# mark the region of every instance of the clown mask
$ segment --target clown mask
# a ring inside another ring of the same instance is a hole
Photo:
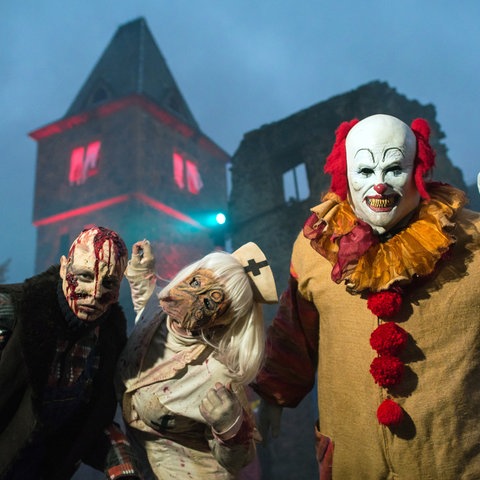
[[[356,215],[371,226],[379,234],[383,234],[396,225],[418,206],[420,200],[420,196],[414,181],[414,162],[416,151],[416,139],[414,134],[408,126],[396,118],[388,115],[373,115],[356,124],[349,132],[346,139],[347,173],[349,189],[349,200]]]
[[[211,270],[205,269],[198,269],[176,285],[171,287],[167,293],[160,298],[160,305],[178,327],[185,331],[192,333],[213,328],[214,327],[228,323],[228,315],[224,315],[230,304],[223,286],[215,276]]]
[[[70,248],[68,260],[64,255],[60,260],[60,276],[62,280],[62,289],[70,308],[80,320],[88,322],[96,320],[108,310],[110,306],[118,300],[120,286],[127,259],[127,252],[123,243],[115,233],[107,229],[99,227],[82,232]]]

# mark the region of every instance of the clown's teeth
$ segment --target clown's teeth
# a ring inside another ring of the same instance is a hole
[[[395,204],[395,197],[390,196],[390,197],[377,198],[369,197],[367,200],[369,206],[380,209],[393,207]]]

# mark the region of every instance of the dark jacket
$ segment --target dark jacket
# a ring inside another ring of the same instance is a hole
[[[28,461],[25,457],[25,450],[32,438],[46,430],[39,417],[39,408],[55,352],[58,339],[69,335],[68,327],[59,307],[57,292],[60,269],[56,266],[20,284],[0,286],[0,293],[8,293],[12,298],[14,305],[14,326],[11,336],[0,357],[0,479],[5,478],[10,467],[17,462]],[[92,382],[92,392],[90,398],[70,420],[52,435],[48,436],[48,446],[44,459],[44,478],[51,480],[70,479],[81,461],[102,471],[109,444],[102,430],[112,423],[116,408],[113,379],[117,359],[126,341],[126,319],[119,305],[114,303],[107,318],[100,324],[98,341],[99,365]]]

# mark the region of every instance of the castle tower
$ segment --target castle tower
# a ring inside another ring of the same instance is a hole
[[[38,142],[33,221],[37,229],[36,272],[58,262],[60,254],[65,254],[74,237],[87,225],[98,224],[118,231],[125,240],[129,249],[135,241],[146,238],[152,241],[157,259],[157,274],[168,279],[185,265],[215,248],[209,216],[227,208],[226,167],[230,157],[200,130],[143,18],[139,18],[119,28],[63,118],[34,131],[29,135]]]

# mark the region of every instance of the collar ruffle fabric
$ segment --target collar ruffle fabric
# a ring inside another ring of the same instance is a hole
[[[456,240],[452,233],[455,215],[467,202],[463,192],[448,185],[433,182],[428,185],[430,200],[422,202],[406,227],[397,232],[388,232],[383,237],[375,234],[370,226],[356,217],[348,201],[341,201],[336,194],[329,192],[324,198],[324,202],[311,210],[312,214],[304,225],[303,234],[310,241],[312,248],[332,264],[331,278],[337,283],[344,283],[351,293],[367,295],[367,306],[378,319],[379,326],[371,333],[370,344],[377,354],[370,366],[370,372],[378,386],[387,389],[401,382],[405,367],[399,356],[406,345],[408,338],[407,332],[395,323],[392,317],[399,313],[405,293],[405,287],[413,282],[433,274],[439,261],[447,256]],[[381,424],[392,427],[400,424],[404,417],[404,410],[388,395],[377,410],[377,418]]]

